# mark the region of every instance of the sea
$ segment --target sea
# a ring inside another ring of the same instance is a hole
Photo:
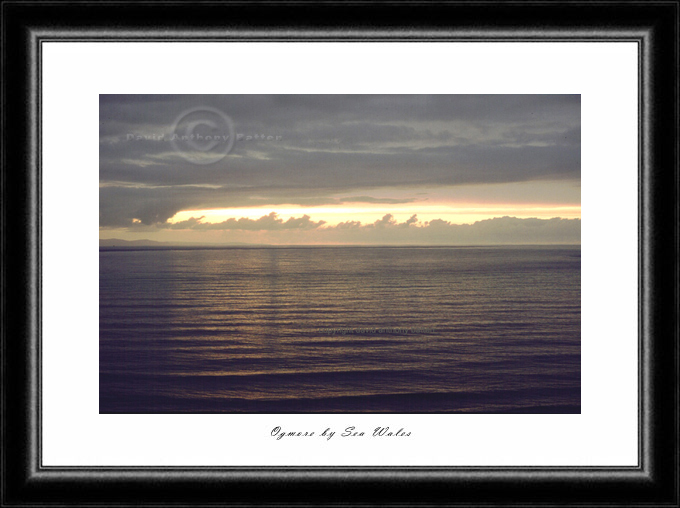
[[[540,247],[235,247],[231,248],[157,247],[99,247],[99,412],[107,413],[581,413],[581,347],[580,246]]]

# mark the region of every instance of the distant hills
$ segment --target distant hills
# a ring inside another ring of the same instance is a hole
[[[155,246],[170,245],[166,242],[161,242],[149,240],[137,240],[131,241],[119,239],[99,239],[99,247],[126,246]]]
[[[99,239],[99,247],[180,247],[210,247],[233,246],[255,246],[259,244],[240,243],[238,242],[224,243],[204,243],[182,242],[163,242],[150,240],[146,239],[136,240],[110,239]]]

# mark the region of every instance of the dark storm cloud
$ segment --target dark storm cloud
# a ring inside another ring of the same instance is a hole
[[[163,222],[180,210],[242,206],[288,204],[306,206],[343,202],[351,198],[332,198],[339,193],[349,195],[357,190],[434,185],[517,182],[533,180],[578,180],[580,176],[580,96],[529,95],[525,96],[445,95],[292,95],[274,96],[252,95],[181,95],[165,96],[143,95],[100,95],[100,225],[104,227],[127,226],[135,217],[146,224]],[[190,163],[176,152],[169,140],[174,122],[181,113],[196,107],[216,108],[234,120],[234,135],[241,135],[228,154],[218,162],[204,165]],[[390,199],[363,195],[360,202],[377,203]]]

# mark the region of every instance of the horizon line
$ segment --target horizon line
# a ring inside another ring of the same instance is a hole
[[[123,249],[127,250],[136,249],[150,250],[157,249],[180,249],[184,248],[197,249],[242,249],[265,248],[481,248],[504,247],[580,247],[582,243],[528,243],[470,244],[449,245],[435,244],[250,244],[244,243],[240,244],[198,243],[179,243],[161,242],[146,240],[138,240],[130,241],[114,239],[107,239],[111,241],[120,241],[122,245],[98,245],[99,249]],[[140,245],[135,243],[148,241],[153,245]]]

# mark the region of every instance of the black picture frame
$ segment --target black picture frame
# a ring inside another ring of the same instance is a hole
[[[679,231],[678,170],[678,2],[413,2],[369,3],[117,2],[24,2],[2,1],[2,156],[2,506],[71,505],[252,505],[341,504],[364,505],[538,505],[679,506],[678,408],[678,291]],[[366,467],[247,467],[243,468],[181,467],[42,467],[41,462],[41,147],[41,43],[48,41],[486,41],[636,41],[640,47],[639,274],[639,392],[640,464],[636,467],[512,467]]]

